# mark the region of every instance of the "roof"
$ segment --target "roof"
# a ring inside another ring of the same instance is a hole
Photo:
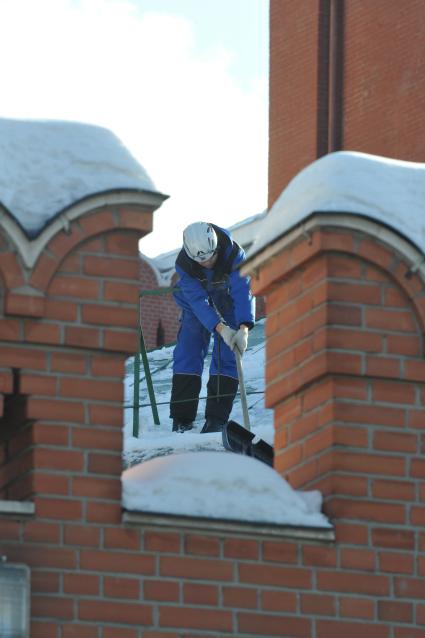
[[[112,132],[102,127],[80,123],[55,120],[30,120],[0,119],[0,202],[29,237],[36,237],[50,221],[54,217],[79,201],[96,194],[119,190],[158,193],[153,182],[144,168],[132,155]]]
[[[314,212],[341,213],[348,213],[365,216],[392,228],[409,240],[423,252],[425,252],[425,164],[392,159],[358,152],[340,151],[324,156],[306,167],[289,183],[263,220],[256,238],[247,255],[248,261],[295,227],[299,225]]]

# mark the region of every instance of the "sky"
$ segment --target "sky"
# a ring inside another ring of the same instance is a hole
[[[184,226],[194,221],[206,220],[228,227],[265,209],[267,200],[268,88],[268,0],[37,0],[0,0],[2,87],[0,117],[24,119],[55,119],[81,122],[103,126],[113,131],[144,167],[160,191],[171,196],[154,215],[154,232],[140,242],[140,251],[151,257],[179,247]]]

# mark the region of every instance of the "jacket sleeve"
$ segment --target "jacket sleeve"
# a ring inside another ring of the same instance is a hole
[[[250,286],[250,278],[241,275],[239,269],[240,264],[245,260],[245,253],[241,247],[233,262],[233,269],[230,278],[230,288],[235,310],[235,318],[237,326],[243,323],[247,325],[250,329],[254,326],[255,320],[255,299],[252,294]]]
[[[209,303],[208,293],[198,280],[192,277],[176,266],[176,271],[179,275],[180,279],[178,285],[183,295],[185,302],[188,303],[192,311],[208,331],[213,332],[216,326],[220,321],[220,316]]]

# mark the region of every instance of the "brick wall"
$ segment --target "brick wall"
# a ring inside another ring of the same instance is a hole
[[[1,374],[6,418],[2,419],[1,482],[3,497],[34,500],[35,516],[0,515],[0,554],[31,566],[31,638],[205,638],[215,636],[316,638],[357,637],[360,629],[370,638],[418,638],[425,633],[425,552],[422,435],[424,418],[423,287],[419,274],[405,277],[411,265],[403,252],[360,231],[317,229],[295,240],[261,268],[253,286],[267,298],[267,401],[275,410],[277,468],[294,486],[321,487],[336,530],[336,543],[288,536],[288,530],[272,533],[261,527],[226,531],[209,529],[208,521],[182,524],[166,518],[167,530],[157,520],[130,525],[122,520],[120,484],[123,362],[138,336],[128,317],[137,317],[137,296],[127,267],[138,269],[137,232],[115,228],[73,244],[44,281],[45,298],[28,305],[37,316],[29,316],[3,281],[4,298],[16,308],[2,315]],[[117,291],[108,285],[123,277],[122,315],[114,313]],[[30,279],[41,282],[36,265]],[[46,258],[56,253],[48,246]],[[7,406],[12,398],[20,407]]]
[[[329,569],[316,571],[317,593],[327,597],[328,606],[316,607],[316,614],[339,617],[339,621],[323,621],[317,636],[357,635],[357,626],[341,623],[345,615],[370,620],[367,636],[416,637],[424,635],[425,559],[424,531],[425,513],[423,482],[424,475],[425,367],[423,338],[425,322],[424,274],[411,273],[412,262],[422,255],[407,256],[412,248],[393,234],[393,243],[377,241],[378,226],[362,233],[362,221],[352,222],[353,230],[321,226],[316,215],[307,234],[294,231],[283,249],[261,265],[253,289],[266,296],[267,328],[266,404],[275,409],[275,468],[296,488],[319,488],[324,496],[324,510],[336,524],[336,546],[317,550],[316,559]]]
[[[344,149],[360,151],[412,161],[424,161],[425,134],[421,125],[425,108],[425,57],[422,52],[425,33],[425,16],[422,0],[312,0],[293,2],[289,0],[270,0],[270,96],[269,203],[270,207],[286,185],[302,168],[327,152]]]

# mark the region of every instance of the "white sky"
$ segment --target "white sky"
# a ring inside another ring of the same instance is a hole
[[[141,242],[141,250],[150,257],[175,248],[181,243],[181,233],[186,224],[205,218],[227,227],[266,208],[267,176],[267,146],[268,0],[37,0],[0,0],[2,87],[0,117],[72,120],[101,125],[112,130],[144,166],[159,190],[172,196],[154,216],[154,232]]]

